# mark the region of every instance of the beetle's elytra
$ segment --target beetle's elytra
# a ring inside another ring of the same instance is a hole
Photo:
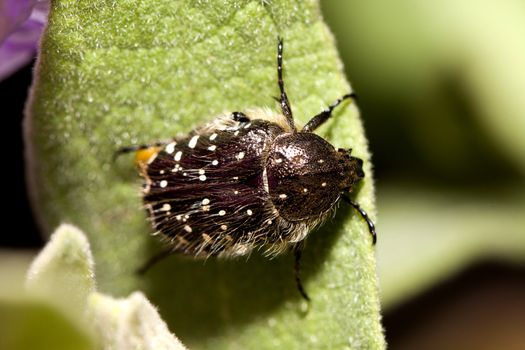
[[[296,278],[302,296],[308,298],[301,285],[299,277],[300,244],[312,229],[332,215],[338,201],[342,198],[356,208],[368,224],[374,243],[375,239],[374,226],[364,211],[346,196],[364,176],[361,159],[351,156],[351,150],[334,148],[330,143],[313,132],[329,118],[334,108],[344,100],[353,98],[353,94],[345,95],[313,118],[302,129],[295,125],[282,78],[282,61],[283,43],[279,38],[278,45],[277,67],[281,114],[267,109],[256,109],[222,115],[184,137],[151,146],[121,148],[120,153],[136,151],[136,162],[144,179],[143,200],[154,229],[169,245],[169,253],[179,253],[199,257],[220,256],[231,257],[249,254],[253,249],[263,248],[268,255],[276,255],[290,248],[296,248]]]

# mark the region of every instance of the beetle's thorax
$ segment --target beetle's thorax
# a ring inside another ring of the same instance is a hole
[[[338,200],[342,191],[350,190],[353,184],[359,181],[363,176],[361,160],[350,156],[347,150],[337,150],[330,144],[322,138],[312,133],[299,132],[282,134],[275,139],[269,150],[265,166],[268,191],[273,204],[283,218],[292,221],[298,221],[316,217],[330,210]]]

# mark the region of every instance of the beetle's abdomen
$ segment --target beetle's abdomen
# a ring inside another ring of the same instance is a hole
[[[255,245],[269,243],[278,238],[271,235],[275,230],[276,221],[267,191],[263,187],[264,158],[272,141],[282,130],[274,124],[264,121],[253,121],[249,123],[243,123],[221,130],[212,130],[206,133],[196,133],[168,144],[146,163],[142,167],[143,175],[146,180],[143,198],[150,219],[155,229],[166,239],[172,243],[174,251],[197,256],[221,255],[246,255]]]

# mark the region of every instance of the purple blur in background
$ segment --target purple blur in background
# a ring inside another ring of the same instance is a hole
[[[49,4],[48,0],[0,0],[0,81],[6,78],[31,61],[35,56],[39,40],[47,19]]]

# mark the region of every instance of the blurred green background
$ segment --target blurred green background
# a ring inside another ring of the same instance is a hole
[[[321,3],[324,16],[336,39],[349,80],[359,97],[359,104],[373,156],[379,213],[377,254],[379,280],[383,305],[384,323],[389,349],[525,349],[525,170],[525,86],[525,1],[515,0],[492,1],[470,0],[432,2],[411,0],[387,1],[325,1]],[[0,288],[0,298],[22,287],[23,273],[35,252],[13,253],[11,247],[37,247],[41,244],[29,219],[22,230],[34,232],[33,238],[9,236],[7,245],[0,252],[0,281],[11,281]],[[18,94],[8,107],[17,109],[20,116],[31,76],[31,67],[0,83],[2,93]],[[12,216],[28,211],[26,199],[23,193],[13,198]],[[11,172],[13,188],[23,188],[22,172]],[[17,158],[6,162],[16,168],[23,168],[20,155],[13,153]],[[21,120],[13,120],[18,128]]]
[[[325,18],[333,32],[350,81],[357,94],[374,161],[379,213],[377,258],[386,334],[391,349],[525,349],[525,228],[525,99],[522,95],[525,91],[525,2],[517,0],[493,1],[350,1],[341,2],[325,0],[321,2]]]

